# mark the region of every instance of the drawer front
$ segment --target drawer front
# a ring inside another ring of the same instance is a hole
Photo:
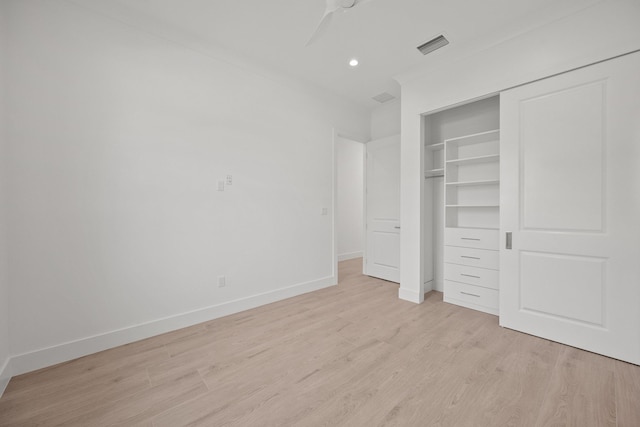
[[[499,231],[497,230],[474,229],[464,228],[445,228],[444,245],[467,247],[483,249],[499,250]]]
[[[499,304],[499,292],[496,290],[460,283],[445,280],[444,285],[444,295],[445,301],[454,303],[457,301],[468,304],[483,307],[491,310],[492,311],[497,311]]]
[[[467,248],[452,246],[445,246],[444,251],[444,259],[445,263],[449,263],[499,270],[499,251]]]
[[[485,287],[485,288],[498,289],[499,272],[495,270],[454,264],[444,263],[444,279],[459,282]]]

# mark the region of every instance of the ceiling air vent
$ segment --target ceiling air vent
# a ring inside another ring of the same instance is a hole
[[[380,94],[373,97],[374,100],[380,103],[385,103],[394,99],[396,97],[386,92],[384,92]]]
[[[438,49],[450,43],[443,35],[440,35],[435,38],[417,47],[418,50],[424,55],[425,55]]]

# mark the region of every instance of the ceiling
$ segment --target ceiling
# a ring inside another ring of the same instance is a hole
[[[305,46],[324,13],[325,0],[94,0],[93,3],[116,5],[134,15],[181,32],[274,69],[342,95],[363,106],[373,108],[381,104],[371,99],[384,91],[399,98],[400,88],[393,76],[411,69],[433,66],[485,48],[525,31],[568,15],[598,2],[592,0],[372,0],[335,14],[330,26],[324,35],[311,45]],[[451,41],[449,45],[424,57],[415,47],[442,33]],[[348,61],[355,56],[361,64],[355,68],[349,67]]]

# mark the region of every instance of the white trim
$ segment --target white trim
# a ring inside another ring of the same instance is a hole
[[[338,262],[358,258],[364,257],[364,250],[348,253],[338,254],[337,210],[338,210],[337,201],[338,183],[337,177],[338,173],[337,171],[338,167],[337,146],[339,138],[348,139],[363,144],[363,152],[362,156],[363,168],[363,212],[362,239],[364,247],[366,247],[366,142],[340,132],[334,128],[333,149],[333,219],[333,245],[334,273],[337,278]],[[365,268],[365,264],[363,261],[363,274],[366,274]]]
[[[363,149],[363,211],[362,232],[363,256],[362,271],[363,275],[368,275],[367,266],[368,231],[368,222],[367,211],[368,205],[367,194],[368,178],[367,173],[368,161],[368,147],[365,142]]]
[[[415,303],[420,305],[424,300],[424,292],[421,293],[417,293],[410,289],[400,287],[398,293],[399,299]]]
[[[232,314],[306,293],[332,286],[337,284],[337,277],[333,275],[317,280],[282,288],[272,291],[204,308],[101,334],[14,356],[10,360],[12,375],[17,375],[71,360],[111,348],[130,343]]]
[[[332,207],[331,211],[332,217],[331,219],[332,223],[332,252],[331,256],[333,276],[338,277],[338,264],[339,260],[338,251],[338,234],[337,225],[338,203],[337,199],[338,177],[338,166],[337,168],[338,159],[337,148],[338,140],[341,136],[337,129],[333,128],[332,155]]]
[[[12,362],[11,364],[12,359],[9,357],[5,360],[4,365],[0,370],[0,396],[1,398],[12,376]]]
[[[363,257],[363,251],[358,251],[354,252],[341,254],[338,255],[338,261],[343,261]]]

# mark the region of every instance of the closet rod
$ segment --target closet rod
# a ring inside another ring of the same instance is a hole
[[[444,175],[432,175],[430,176],[425,176],[425,179],[435,178],[440,177],[444,177]]]

